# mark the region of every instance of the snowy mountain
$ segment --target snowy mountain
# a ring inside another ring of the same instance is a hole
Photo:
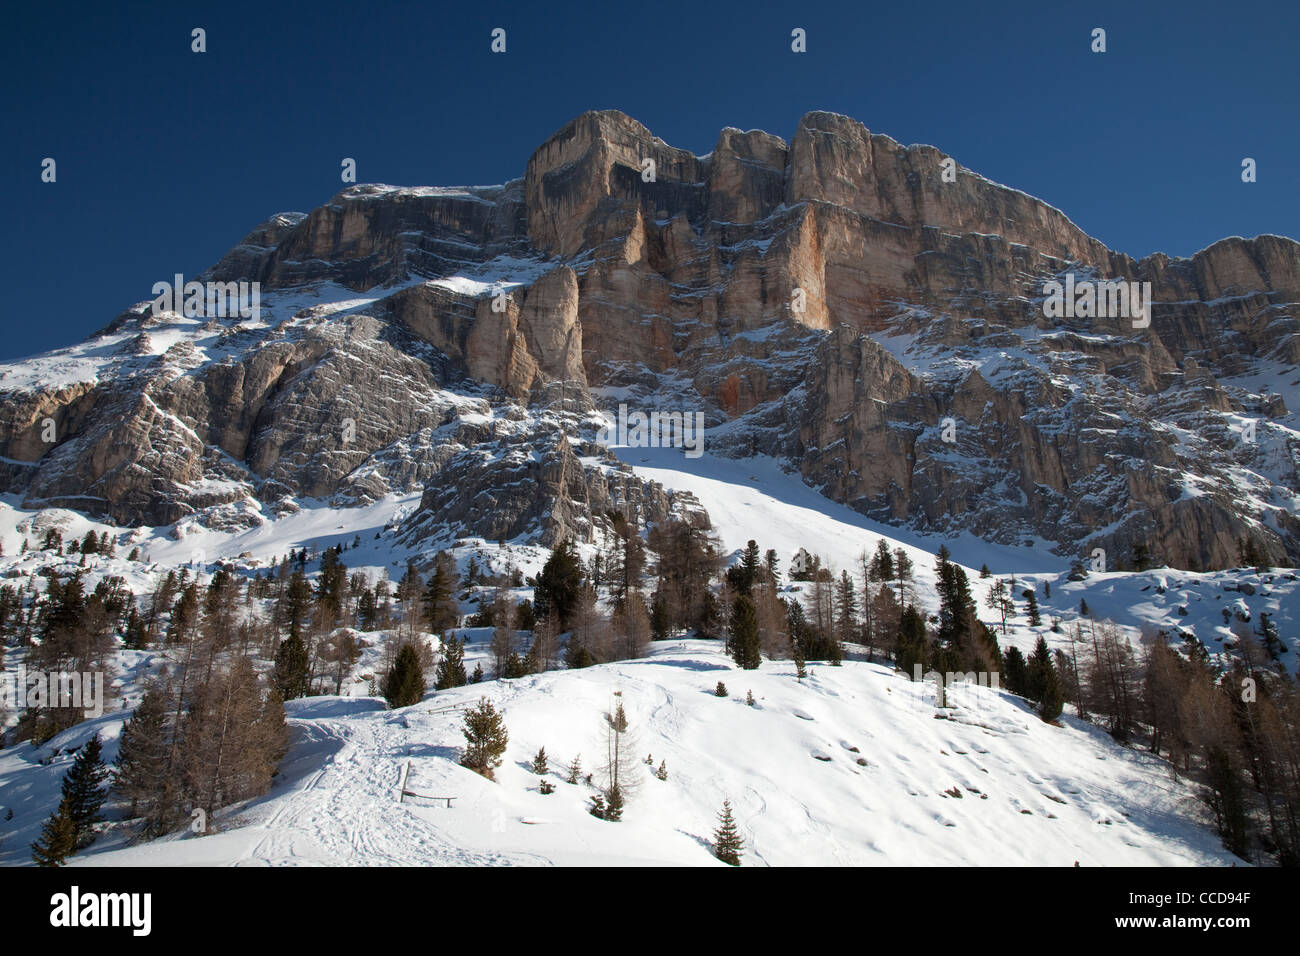
[[[705,157],[671,147],[621,112],[580,115],[532,154],[520,179],[489,187],[350,186],[313,212],[273,215],[199,278],[193,311],[183,275],[81,344],[0,367],[0,683],[0,864],[30,863],[33,842],[59,839],[60,788],[79,748],[98,733],[110,764],[125,747],[160,792],[118,790],[71,864],[711,864],[717,811],[729,800],[751,864],[1220,865],[1293,860],[1298,776],[1284,758],[1297,733],[1298,499],[1300,243],[1274,236],[1224,240],[1188,259],[1129,259],[1081,233],[1059,210],[952,163],[933,146],[903,146],[841,115],[808,113],[791,139],[727,128]],[[16,673],[103,673],[107,708],[93,715],[17,699]],[[481,696],[495,703],[510,734],[495,780],[461,765],[464,718]],[[1051,289],[1115,281],[1151,289],[1140,316],[1054,312]],[[230,767],[233,702],[288,719],[287,752],[265,731],[266,767]],[[621,784],[608,780],[609,714],[622,704],[636,756]],[[1005,679],[1002,686],[938,690],[911,667]],[[392,693],[404,648],[417,658],[423,694]],[[588,812],[614,789],[627,801],[619,825]],[[257,290],[252,309],[212,307],[247,288]],[[211,815],[200,836],[184,824],[191,807]],[[763,646],[742,667],[739,636]],[[1016,663],[1038,683],[1010,686]],[[564,779],[575,753],[587,771]],[[551,770],[530,768],[545,746]]]
[[[1278,237],[1223,240],[1186,261],[1156,255],[1137,262],[1106,249],[1046,204],[957,166],[932,146],[905,147],[840,115],[808,113],[789,143],[764,132],[727,129],[704,158],[670,147],[628,116],[610,110],[581,115],[534,152],[521,179],[490,188],[351,186],[313,212],[273,215],[202,277],[199,299],[168,293],[130,308],[84,344],[0,368],[0,485],[30,508],[68,507],[124,524],[248,527],[319,498],[343,507],[419,490],[426,535],[593,541],[613,509],[652,523],[673,509],[660,493],[583,460],[608,462],[596,435],[625,405],[633,412],[704,416],[709,456],[775,456],[830,498],[894,526],[1040,547],[1060,556],[1087,557],[1100,548],[1112,569],[1144,552],[1158,563],[1195,570],[1236,566],[1247,548],[1268,564],[1297,564],[1295,404],[1300,245]],[[1121,316],[1050,318],[1049,287],[1114,281],[1151,286],[1147,326]],[[218,309],[222,287],[259,282],[260,306],[245,316]],[[537,483],[537,494],[511,494],[523,483]]]
[[[223,815],[214,835],[198,838],[188,832],[134,847],[112,830],[74,865],[719,865],[708,850],[719,807],[729,798],[746,842],[745,865],[1169,865],[1227,865],[1232,859],[1208,827],[1188,820],[1180,807],[1194,799],[1189,783],[1174,780],[1161,760],[1119,747],[1099,729],[1070,720],[1061,729],[1044,724],[1022,701],[988,691],[939,720],[929,691],[879,665],[850,661],[840,668],[817,666],[801,684],[788,664],[766,664],[756,672],[741,672],[711,643],[687,641],[658,648],[649,659],[445,691],[423,705],[392,712],[372,698],[309,698],[289,706],[295,742],[277,784],[267,796]],[[596,819],[586,811],[594,787],[564,782],[574,755],[592,770],[603,747],[601,718],[617,691],[628,710],[637,758],[649,757],[619,825]],[[449,760],[462,744],[458,709],[483,694],[493,699],[505,714],[511,745],[493,783]],[[0,781],[23,790],[22,819],[28,822],[1,851],[5,863],[21,862],[68,760],[30,770],[35,752],[0,754]],[[552,794],[543,795],[528,764],[541,746],[550,756]],[[71,731],[51,746],[72,746],[96,728],[110,735],[117,716]],[[452,804],[399,794],[407,772],[407,789],[431,797],[454,797]],[[716,682],[725,681],[730,697],[714,697]],[[653,775],[664,761],[668,779]]]

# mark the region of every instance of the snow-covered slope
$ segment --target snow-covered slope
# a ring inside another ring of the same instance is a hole
[[[1211,830],[1186,818],[1198,810],[1192,789],[1172,779],[1163,761],[1116,745],[1098,729],[1065,718],[1061,727],[1045,725],[1015,697],[975,690],[956,708],[938,712],[930,695],[879,665],[850,660],[839,668],[817,666],[799,683],[790,664],[765,662],[758,671],[740,671],[710,642],[684,641],[657,646],[650,659],[461,688],[432,695],[419,706],[388,712],[377,699],[315,698],[290,704],[294,744],[271,794],[217,821],[217,833],[202,838],[189,834],[134,847],[108,835],[73,865],[514,864],[629,864],[716,865],[707,848],[723,798],[730,799],[746,841],[746,865],[867,864],[1208,865],[1232,862]],[[667,762],[668,779],[659,781],[644,764],[622,823],[600,821],[585,812],[590,786],[563,782],[563,766],[577,753],[590,771],[604,752],[602,716],[619,694],[630,719],[634,753]],[[486,694],[504,713],[511,744],[494,783],[458,766],[460,709]],[[55,787],[63,766],[38,767],[36,758],[71,739],[57,738],[39,752],[27,746],[0,755],[0,784],[5,788]],[[543,745],[551,759],[552,795],[542,795],[528,763]],[[454,799],[451,809],[416,797],[399,802],[399,786],[409,762],[409,791]],[[25,848],[2,849],[4,862],[18,862]],[[714,696],[716,682],[725,681],[731,697]],[[62,736],[86,735],[88,726]]]

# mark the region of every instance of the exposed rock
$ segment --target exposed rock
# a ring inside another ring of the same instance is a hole
[[[571,447],[590,438],[609,395],[648,409],[699,411],[718,429],[709,453],[782,455],[824,494],[885,521],[1016,544],[1037,535],[1071,556],[1101,548],[1120,563],[1140,544],[1171,565],[1219,568],[1236,562],[1243,537],[1274,563],[1300,561],[1295,398],[1300,381],[1300,245],[1287,238],[1225,239],[1187,259],[1133,258],[1108,250],[1047,204],[959,167],[949,183],[935,147],[902,145],[848,118],[818,111],[802,118],[790,142],[760,131],[723,130],[706,158],[670,146],[621,112],[582,114],[533,153],[521,179],[495,187],[349,187],[309,214],[281,213],[257,227],[201,279],[261,282],[263,321],[216,318],[197,324],[138,305],[121,314],[74,357],[60,354],[0,369],[0,483],[30,504],[62,504],[130,523],[196,520],[229,526],[313,496],[348,505],[423,487],[422,512],[407,534],[591,539],[612,506],[658,521],[682,504]],[[1045,282],[1066,276],[1150,283],[1155,304],[1146,329],[1126,317],[1047,320],[1042,307]]]

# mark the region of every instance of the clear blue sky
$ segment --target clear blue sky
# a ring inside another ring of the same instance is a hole
[[[587,108],[621,108],[673,145],[707,153],[722,127],[761,128],[789,139],[800,115],[816,108],[845,113],[905,143],[932,143],[979,173],[1043,198],[1112,247],[1139,257],[1158,250],[1185,256],[1226,235],[1300,234],[1300,5],[1295,0],[1168,3],[818,2],[636,3],[331,2],[29,3],[9,6],[0,35],[5,141],[0,163],[8,189],[3,245],[4,308],[0,358],[8,359],[79,341],[178,270],[190,276],[213,263],[254,225],[277,211],[313,209],[340,189],[340,159],[356,157],[359,181],[409,185],[494,184],[521,175],[529,154],[553,131]],[[492,55],[489,32],[499,25],[508,31],[508,53]],[[1246,155],[1258,160],[1258,183],[1242,184],[1239,163]],[[206,28],[208,53],[190,53],[190,30]],[[793,27],[807,29],[808,53],[789,52]],[[1107,29],[1108,53],[1090,53],[1090,31]],[[41,160],[57,159],[57,183],[40,182]]]

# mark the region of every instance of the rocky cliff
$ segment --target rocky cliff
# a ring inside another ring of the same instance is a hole
[[[1300,390],[1300,244],[1277,236],[1226,239],[1187,259],[1125,257],[1087,236],[1055,208],[957,165],[932,146],[905,147],[842,115],[808,113],[789,143],[765,132],[724,129],[706,157],[672,147],[621,112],[578,116],[532,154],[520,179],[500,186],[460,188],[351,187],[311,214],[281,214],[258,226],[199,281],[259,281],[264,302],[260,318],[186,316],[137,304],[83,345],[0,368],[0,487],[32,506],[61,504],[128,523],[247,523],[308,497],[356,504],[395,491],[424,491],[415,528],[491,538],[593,536],[610,509],[634,510],[650,522],[689,505],[621,470],[592,440],[619,402],[646,411],[703,411],[711,428],[705,454],[780,456],[826,495],[886,522],[1013,543],[1038,540],[1061,554],[1084,555],[1099,547],[1122,560],[1142,542],[1158,559],[1183,568],[1235,565],[1243,538],[1276,563],[1300,564],[1295,406]],[[1044,283],[1065,276],[1151,283],[1150,327],[1122,318],[1046,319]]]

